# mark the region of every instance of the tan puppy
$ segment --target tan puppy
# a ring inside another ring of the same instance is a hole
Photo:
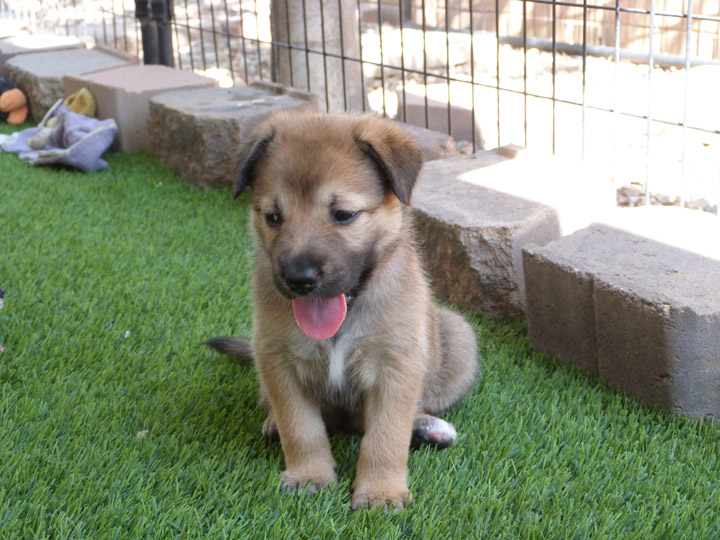
[[[268,414],[263,431],[267,435],[279,434],[287,467],[280,479],[286,489],[314,491],[336,482],[336,468],[326,430],[347,429],[364,432],[353,489],[352,509],[365,506],[401,509],[411,498],[407,485],[407,459],[411,442],[450,446],[457,436],[453,426],[433,416],[457,402],[472,386],[477,374],[476,337],[470,325],[457,314],[434,305],[413,238],[411,216],[408,205],[422,163],[418,144],[398,126],[374,116],[279,114],[260,126],[245,151],[235,190],[236,198],[248,185],[252,190],[252,221],[258,246],[254,276],[254,326],[252,342],[236,338],[213,338],[207,344],[230,356],[253,358],[261,379],[261,401]]]

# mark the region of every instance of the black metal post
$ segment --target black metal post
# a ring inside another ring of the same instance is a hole
[[[136,17],[140,23],[142,40],[144,64],[159,64],[158,44],[157,33],[157,27],[154,20],[152,19],[149,7],[148,0],[135,0],[135,7]]]
[[[136,17],[140,22],[142,38],[144,64],[159,64],[174,68],[171,27],[171,22],[173,11],[172,0],[135,0]]]
[[[170,67],[174,67],[174,59],[172,41],[171,24],[171,20],[173,16],[173,0],[151,0],[153,18],[156,23],[157,31],[159,58],[159,62],[163,65]]]

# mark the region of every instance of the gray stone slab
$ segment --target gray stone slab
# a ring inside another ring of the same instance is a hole
[[[36,122],[40,122],[44,116],[56,101],[64,96],[64,75],[81,75],[137,63],[137,58],[130,56],[126,58],[95,49],[71,49],[66,50],[24,54],[13,57],[6,62],[6,67],[14,83],[27,95],[32,119]]]
[[[413,137],[421,146],[423,161],[429,161],[454,157],[459,155],[456,149],[456,142],[452,137],[444,133],[405,123],[398,124]]]
[[[586,180],[580,185],[577,179],[582,169],[577,164],[556,159],[539,158],[508,159],[498,151],[485,151],[469,156],[425,162],[413,199],[418,239],[436,293],[452,302],[493,315],[522,316],[524,312],[524,276],[522,268],[522,248],[530,243],[542,245],[585,226],[613,207],[613,195],[609,182]]]
[[[720,418],[720,242],[720,220],[701,212],[663,207],[620,211],[614,217],[544,246],[526,249],[524,256],[528,323],[532,346],[595,373],[648,404],[660,406],[675,413]]]
[[[101,44],[96,44],[93,48],[93,50],[108,54],[124,60],[127,65],[138,65],[140,62],[138,56],[127,51],[115,48],[111,46],[100,43]]]
[[[476,148],[483,148],[492,147],[492,140],[488,141],[486,135],[481,127],[483,115],[487,116],[487,111],[476,108],[473,114],[471,93],[463,87],[452,87],[449,108],[447,86],[439,84],[428,84],[427,89],[423,86],[408,86],[405,92],[398,92],[398,117],[408,124],[417,126],[426,127],[432,130],[448,132],[448,127],[453,138],[458,141],[475,141]],[[451,116],[448,124],[448,115]]]
[[[150,105],[150,137],[154,154],[191,182],[204,186],[232,185],[237,175],[238,150],[243,139],[270,114],[280,110],[317,111],[317,99],[312,95],[270,83],[255,83],[251,85],[231,88],[194,89],[160,94],[152,98]]]
[[[217,86],[217,81],[191,72],[157,65],[140,65],[123,67],[82,75],[68,75],[64,79],[66,97],[83,87],[87,87],[94,96],[97,103],[97,117],[101,119],[114,118],[118,126],[118,130],[113,149],[124,152],[150,148],[151,142],[148,129],[149,109],[150,99],[155,95],[173,90],[182,90],[192,88],[208,88]]]
[[[85,48],[85,44],[76,38],[68,36],[42,35],[19,34],[14,36],[0,40],[0,77],[8,77],[8,71],[5,65],[9,59],[18,55],[41,52]]]

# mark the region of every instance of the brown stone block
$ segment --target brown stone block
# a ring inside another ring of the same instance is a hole
[[[207,186],[231,185],[235,180],[241,142],[255,127],[272,113],[280,110],[293,111],[317,111],[317,100],[313,95],[271,83],[263,83],[231,88],[210,88],[175,91],[157,95],[151,100],[149,129],[153,152],[161,160],[173,167],[181,176],[198,185]]]

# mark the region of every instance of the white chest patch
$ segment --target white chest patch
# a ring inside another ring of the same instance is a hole
[[[340,339],[330,348],[328,358],[328,377],[330,386],[335,389],[341,389],[345,383],[345,366],[347,354],[349,348],[350,342],[347,340]]]

